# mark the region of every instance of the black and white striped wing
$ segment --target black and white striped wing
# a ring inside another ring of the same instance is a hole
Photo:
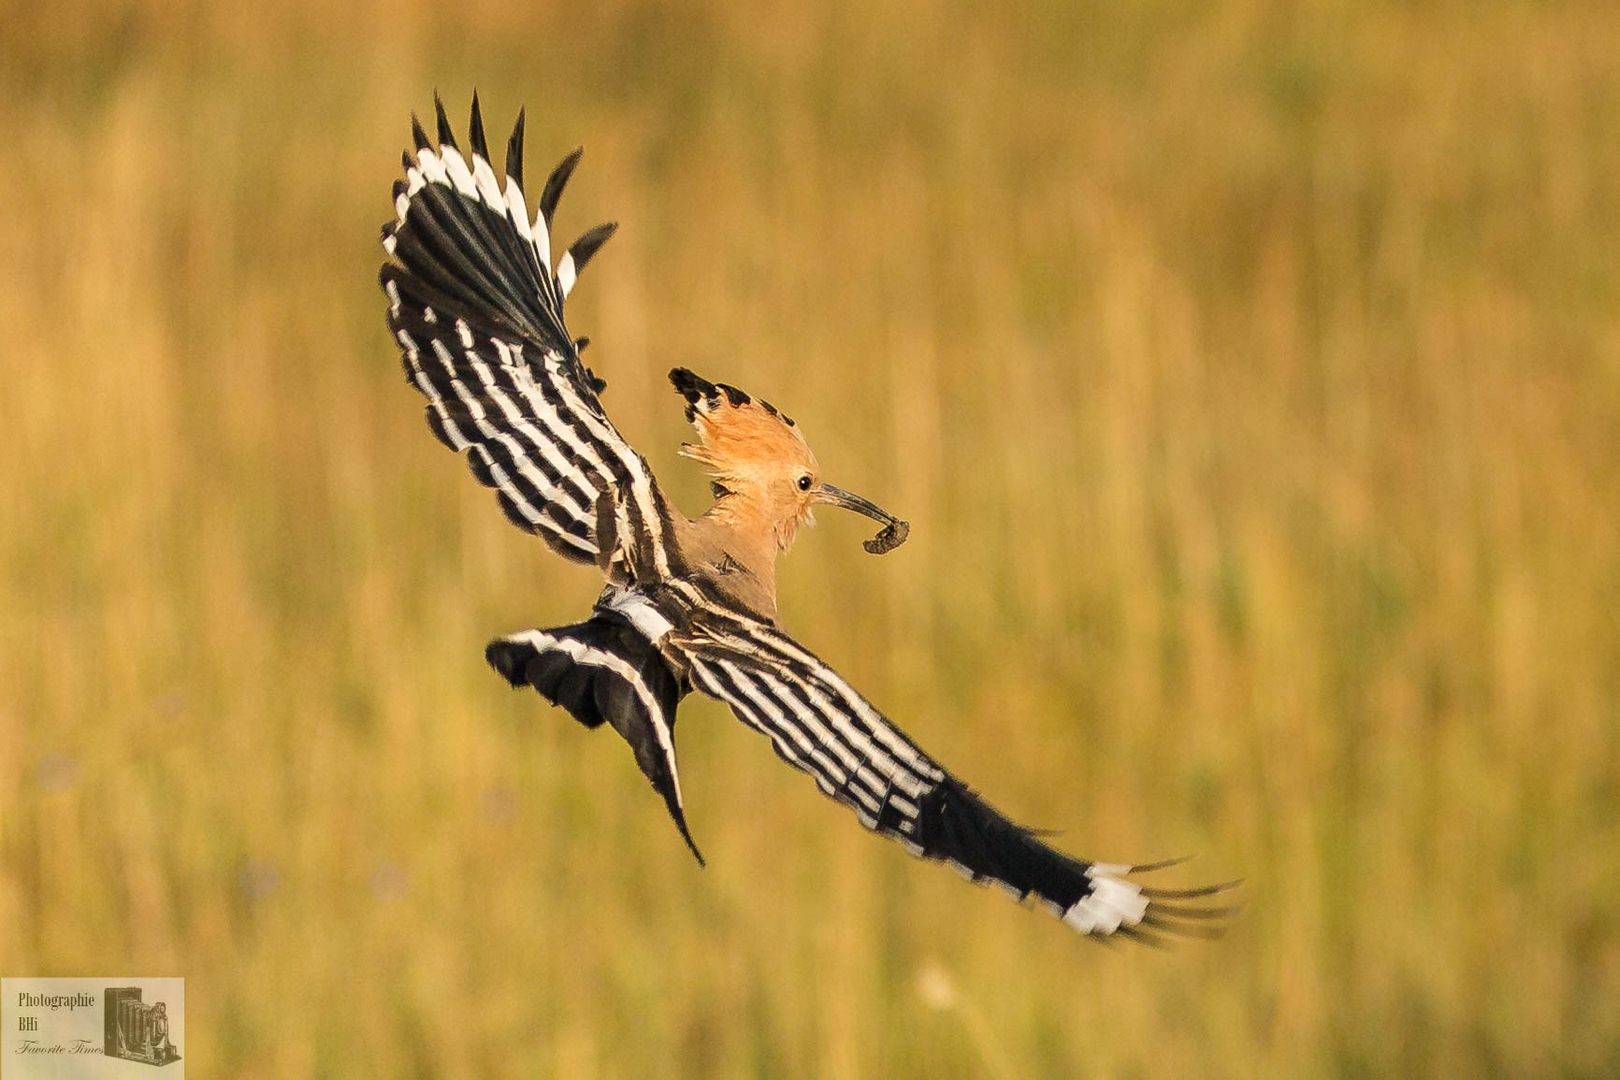
[[[1125,879],[1130,872],[1154,868],[1086,862],[1054,850],[1031,831],[1008,819],[924,752],[824,662],[772,626],[727,617],[723,628],[702,620],[676,643],[690,663],[689,677],[695,689],[727,703],[744,723],[767,736],[780,758],[811,775],[824,793],[853,810],[864,826],[896,840],[914,855],[949,862],[973,882],[998,884],[1021,900],[1031,896],[1079,933],[1102,936],[1117,933],[1154,941],[1157,932],[1198,933],[1197,921],[1221,914],[1221,909],[1175,904],[1175,900],[1209,896],[1226,886],[1181,890],[1151,890]]]
[[[584,365],[563,321],[563,305],[581,269],[613,231],[611,224],[592,229],[551,266],[549,237],[556,203],[580,156],[576,150],[550,175],[531,221],[522,185],[522,114],[509,141],[504,183],[492,169],[476,95],[472,107],[469,156],[463,157],[438,102],[436,143],[413,118],[414,153],[404,155],[405,175],[394,186],[396,219],[383,227],[383,246],[390,256],[379,277],[389,303],[389,324],[402,351],[407,379],[427,398],[426,415],[435,436],[466,456],[476,479],[495,490],[507,517],[569,558],[597,564],[613,579],[654,580],[668,574],[670,511],[644,459],[624,440],[603,409],[598,394],[606,385]]]

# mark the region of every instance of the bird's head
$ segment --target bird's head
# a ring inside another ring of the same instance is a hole
[[[811,522],[814,505],[823,502],[855,511],[883,523],[883,531],[864,544],[869,552],[880,555],[904,542],[910,527],[868,500],[822,481],[819,464],[794,421],[769,404],[729,385],[712,383],[682,367],[670,371],[670,380],[687,402],[686,416],[698,433],[700,441],[683,445],[680,453],[703,464],[711,472],[713,493],[722,504],[730,503],[733,516],[743,523],[769,530],[780,550],[786,550],[800,527]]]

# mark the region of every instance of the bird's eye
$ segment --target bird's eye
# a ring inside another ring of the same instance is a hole
[[[800,476],[797,482],[798,489],[801,491],[809,491],[812,485],[812,478],[807,474]]]

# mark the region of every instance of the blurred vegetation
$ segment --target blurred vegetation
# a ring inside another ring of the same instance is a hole
[[[0,522],[0,969],[8,974],[185,975],[190,1059],[199,1076],[1008,1076],[1617,1075],[1620,1069],[1620,23],[1605,5],[1280,2],[911,6],[588,3],[116,4],[0,4],[0,109],[9,197],[0,226]],[[684,427],[663,372],[680,363],[770,397],[802,422],[829,476],[912,519],[912,542],[881,561],[860,552],[864,523],[829,514],[784,566],[785,623],[1007,810],[1096,859],[1202,854],[1181,879],[1246,875],[1249,907],[1225,941],[1162,953],[1099,947],[866,835],[714,704],[689,701],[679,731],[690,817],[711,866],[697,870],[619,741],[505,688],[480,657],[489,636],[579,618],[596,581],[519,534],[428,434],[384,328],[377,240],[411,113],[439,87],[460,117],[475,85],[495,129],[527,103],[531,175],[582,141],[589,149],[561,212],[575,232],[608,217],[624,223],[570,304],[618,419],[690,511],[703,506],[703,481],[673,454]]]

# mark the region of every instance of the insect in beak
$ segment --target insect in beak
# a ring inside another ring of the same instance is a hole
[[[863,542],[864,549],[874,555],[884,554],[901,545],[909,536],[909,523],[898,519],[867,499],[829,484],[822,484],[816,492],[815,501],[827,503],[865,515],[884,524],[884,528],[873,538]]]

